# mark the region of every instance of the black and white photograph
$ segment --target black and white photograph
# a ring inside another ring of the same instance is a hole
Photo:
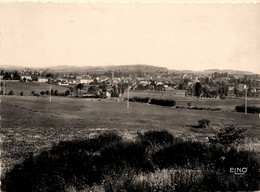
[[[48,0],[0,0],[0,192],[159,192],[260,191],[260,0],[196,0],[148,0],[123,1],[101,0]]]

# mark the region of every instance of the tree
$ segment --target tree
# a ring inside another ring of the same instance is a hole
[[[82,83],[78,83],[80,84],[77,84],[76,89],[79,89],[80,90],[80,94],[81,94],[81,90],[85,87],[84,86]]]
[[[235,88],[234,86],[234,93],[236,96],[237,98],[239,95],[239,91],[236,86]]]
[[[202,93],[202,86],[200,82],[197,82],[195,85],[195,96],[200,97],[201,93]]]
[[[243,143],[243,142],[245,138],[244,133],[245,133],[247,129],[245,128],[240,128],[234,125],[232,125],[220,129],[215,136],[209,138],[210,143],[213,144],[218,144],[223,145],[227,147],[231,146],[233,144],[239,144]]]
[[[32,81],[38,81],[38,76],[35,72],[31,77],[32,77]]]
[[[70,91],[68,89],[65,93],[65,97],[66,96],[70,95]]]
[[[114,89],[111,91],[111,97],[118,97],[119,95],[118,90],[117,92],[117,87],[115,85],[111,87]]]
[[[107,86],[104,82],[98,86],[100,87],[98,88],[102,89],[103,92],[106,92],[107,90]]]
[[[34,95],[35,93],[35,91],[31,91],[31,95]]]
[[[59,92],[58,94],[58,90],[55,90],[54,93],[55,96],[58,96]]]
[[[5,80],[11,80],[12,79],[11,74],[12,73],[6,72],[5,71],[3,78]]]
[[[50,91],[48,90],[46,90],[45,94],[48,95],[50,94]]]
[[[49,73],[45,75],[47,76],[45,77],[49,78],[53,78],[53,74],[51,73]]]
[[[98,87],[94,86],[90,86],[88,90],[88,93],[95,94],[96,94],[99,89]]]
[[[43,95],[46,93],[43,91],[41,91],[40,94]]]
[[[20,92],[20,96],[23,96],[23,92],[24,91]]]
[[[73,91],[74,93],[74,88],[73,87],[69,87],[70,94],[72,95]]]
[[[8,94],[9,95],[14,95],[14,93],[11,89]]]
[[[202,119],[198,120],[198,126],[201,128],[206,128],[210,126],[210,120],[206,119]]]
[[[21,77],[17,71],[15,71],[13,75],[13,80],[21,80]]]

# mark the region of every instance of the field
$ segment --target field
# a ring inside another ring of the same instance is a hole
[[[50,90],[50,86],[51,84],[51,89],[56,90],[58,90],[59,93],[64,93],[67,89],[68,91],[68,87],[60,86],[52,84],[45,83],[41,83],[17,82],[6,82],[6,94],[8,94],[10,90],[13,90],[14,94],[15,95],[19,95],[22,91],[24,96],[30,96],[32,91],[36,91],[34,92],[40,94],[41,90],[42,91]]]
[[[151,130],[167,130],[175,136],[180,138],[208,142],[208,136],[214,134],[214,128],[222,126],[234,124],[248,129],[245,135],[252,140],[260,140],[260,120],[257,114],[245,114],[232,111],[232,107],[243,100],[234,99],[226,100],[206,100],[185,97],[180,94],[173,94],[172,99],[176,99],[177,105],[187,106],[186,102],[191,102],[193,106],[200,106],[219,107],[227,111],[210,111],[182,109],[171,107],[165,107],[131,102],[128,110],[126,107],[126,101],[120,101],[113,99],[88,99],[84,98],[52,97],[52,102],[50,103],[48,98],[44,97],[22,96],[1,96],[1,104],[0,108],[1,118],[1,128],[0,133],[2,137],[2,163],[4,167],[4,172],[12,168],[14,164],[20,163],[30,153],[35,155],[50,148],[55,144],[61,141],[67,141],[91,138],[97,134],[106,132],[109,130],[116,130],[125,140],[133,140],[137,135],[138,131],[143,132]],[[131,92],[131,96],[147,96],[159,98],[169,98],[172,93],[147,93],[141,92],[137,93]],[[200,129],[196,128],[199,119],[209,119],[212,125],[212,129]],[[44,84],[35,84],[40,86],[38,90],[42,89]],[[256,106],[258,101],[249,101]],[[31,87],[36,91],[36,87]]]
[[[227,98],[223,100],[222,99],[218,99],[202,98],[198,99],[195,97],[186,97],[185,94],[185,90],[174,90],[172,91],[159,92],[157,91],[133,91],[135,92],[130,91],[129,94],[130,98],[133,97],[146,97],[155,98],[168,99],[172,99],[176,101],[176,105],[183,106],[187,106],[187,103],[191,103],[191,106],[201,107],[212,108],[220,108],[223,110],[233,111],[235,110],[235,106],[239,105],[243,105],[245,101],[244,98]],[[260,99],[258,98],[248,98],[248,105],[256,106],[260,107]],[[127,93],[125,92],[122,97],[127,99]]]

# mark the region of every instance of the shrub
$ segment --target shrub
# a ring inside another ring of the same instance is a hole
[[[31,91],[31,95],[34,95],[35,93],[35,91]]]
[[[70,91],[68,89],[65,93],[65,97],[66,96],[70,95]]]
[[[86,140],[77,141],[61,142],[57,145],[53,146],[52,150],[45,151],[36,156],[29,154],[22,163],[14,166],[13,169],[6,173],[5,177],[2,180],[2,187],[4,191],[57,191],[65,191],[66,186],[75,186],[77,190],[83,190],[87,185],[91,186],[95,183],[100,183],[103,177],[103,172],[107,164],[107,159],[100,156],[99,154],[102,147],[109,146],[113,143],[117,143],[122,138],[113,133],[107,133],[95,138]],[[118,164],[122,166],[124,164]]]
[[[166,146],[162,148],[152,155],[154,163],[161,169],[175,167],[181,167],[191,169],[193,169],[200,165],[205,165],[209,164],[211,157],[209,148],[204,144],[203,143],[187,141],[179,141],[167,146]]]
[[[221,129],[217,132],[216,136],[212,137],[209,138],[211,143],[214,144],[218,144],[226,146],[229,146],[233,144],[238,144],[242,143],[245,137],[244,134],[245,133],[247,129],[245,128],[240,128],[234,125],[230,125],[232,126],[227,126]]]
[[[165,106],[170,106],[168,107],[175,106],[176,103],[175,100],[161,99],[151,99],[150,102],[150,104],[160,105]]]
[[[14,95],[14,93],[11,89],[8,94],[9,95]]]
[[[139,140],[133,141],[123,141],[121,137],[115,132],[107,132],[91,139],[82,140],[64,141],[52,147],[50,150],[44,151],[37,155],[29,154],[22,163],[16,165],[6,173],[2,180],[1,186],[3,191],[13,192],[20,191],[67,191],[70,189],[76,191],[127,191],[131,192],[138,191],[225,191],[248,191],[259,190],[259,186],[260,176],[258,171],[260,164],[255,153],[248,151],[239,151],[235,149],[226,150],[222,145],[209,145],[205,143],[179,140],[174,139],[172,135],[166,131],[150,131],[143,134],[139,134]],[[247,167],[247,171],[245,175],[237,177],[230,173],[230,167]],[[147,149],[155,144],[161,146],[149,156]]]
[[[24,91],[20,92],[20,96],[23,96],[23,92]]]
[[[58,90],[55,90],[54,93],[55,96],[58,96],[59,94]]]
[[[43,95],[46,93],[43,91],[41,91],[40,94]]]
[[[247,112],[250,113],[260,113],[260,107],[252,106],[248,106],[247,108]],[[243,105],[239,106],[236,106],[235,109],[237,112],[245,112],[245,106]]]
[[[129,101],[131,102],[135,102],[148,103],[157,105],[166,106],[172,107],[170,106],[175,106],[176,102],[174,100],[160,99],[151,99],[148,97],[143,98],[141,97],[132,97],[134,98],[130,98]],[[125,100],[127,100],[126,98]]]
[[[133,101],[138,102],[144,103],[148,103],[150,99],[149,97],[142,98],[140,97],[133,97]]]
[[[198,120],[198,127],[202,128],[206,128],[210,126],[210,120],[206,119],[202,119]]]
[[[139,133],[138,136],[142,144],[146,146],[153,146],[162,144],[173,143],[174,139],[173,135],[168,132],[164,130],[162,131],[150,131],[146,132],[143,134]]]

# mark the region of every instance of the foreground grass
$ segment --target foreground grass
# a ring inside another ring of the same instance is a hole
[[[168,131],[149,131],[138,135],[134,141],[126,141],[115,132],[107,132],[91,139],[77,140],[62,142],[54,146],[49,150],[44,151],[37,155],[30,154],[24,161],[14,166],[11,170],[7,172],[2,180],[2,187],[4,191],[85,191],[130,191],[208,191],[212,190],[231,191],[238,191],[259,190],[260,178],[259,170],[260,166],[258,155],[253,152],[240,150],[234,148],[228,149],[223,146],[204,144],[200,142],[185,141],[175,138]],[[236,176],[229,172],[231,167],[246,167],[248,171],[243,176]]]
[[[137,136],[137,132],[144,132],[150,130],[160,130],[164,129],[170,132],[177,138],[181,138],[185,140],[201,141],[207,143],[208,137],[214,133],[214,129],[218,127],[220,122],[223,125],[235,124],[248,129],[246,136],[249,137],[247,145],[241,146],[239,150],[249,150],[259,152],[260,122],[257,115],[251,114],[245,115],[240,113],[203,111],[196,111],[184,109],[179,109],[136,103],[130,103],[130,107],[127,111],[125,102],[117,102],[113,100],[92,100],[76,98],[53,97],[52,103],[49,103],[48,98],[38,97],[30,97],[4,96],[2,100],[0,111],[2,117],[0,133],[3,141],[2,146],[2,164],[4,167],[4,173],[12,170],[15,165],[21,165],[24,160],[30,154],[34,157],[52,149],[53,146],[61,142],[80,141],[93,138],[101,133],[113,130],[116,130],[123,139],[132,142]],[[153,172],[142,172],[133,173],[128,168],[121,171],[127,174],[134,174],[136,181],[139,178],[145,178],[150,174],[165,170],[170,173],[180,168],[168,168],[160,167],[159,171],[155,168]],[[208,119],[212,122],[212,127],[208,129],[196,129],[197,121],[203,118]],[[105,189],[103,188],[110,185],[106,183],[99,182],[88,186],[84,186],[81,190],[87,190],[88,188]],[[117,173],[116,176],[123,177],[122,173]],[[73,190],[75,186],[67,186]],[[111,179],[110,174],[114,174],[110,173],[106,176]],[[182,171],[185,173],[188,168]],[[203,167],[198,169],[203,170]]]
[[[196,111],[184,109],[177,109],[166,107],[136,103],[130,103],[130,108],[126,109],[126,102],[117,102],[113,100],[90,100],[77,98],[54,97],[50,104],[48,98],[24,96],[25,97],[9,96],[4,96],[2,100],[0,111],[2,117],[0,133],[2,138],[2,162],[5,170],[11,169],[14,164],[21,162],[28,153],[38,154],[43,151],[51,148],[53,144],[63,141],[68,141],[88,138],[105,131],[114,130],[118,131],[120,135],[129,140],[133,139],[136,135],[137,131],[143,132],[149,130],[160,130],[165,129],[177,137],[192,140],[208,141],[207,137],[214,133],[214,129],[218,127],[220,122],[223,125],[235,124],[248,129],[246,136],[252,139],[256,138],[260,139],[260,122],[258,116],[254,114],[245,115],[240,113],[205,111]],[[213,128],[205,129],[196,129],[197,121],[202,118],[209,119]],[[252,142],[246,148],[258,148],[259,144]]]

